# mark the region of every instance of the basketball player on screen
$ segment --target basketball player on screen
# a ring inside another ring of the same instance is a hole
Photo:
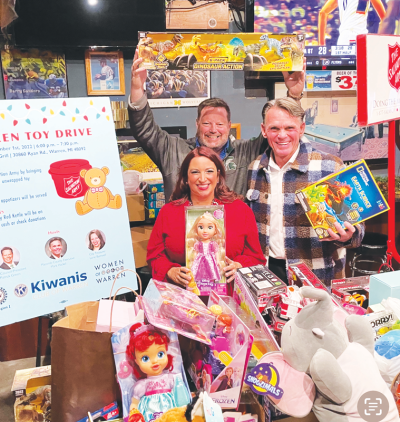
[[[382,21],[379,27],[378,34],[391,34],[400,35],[400,0],[387,0],[387,9],[385,18]]]
[[[385,9],[381,0],[328,0],[319,12],[318,33],[318,39],[319,45],[325,45],[325,38],[328,15],[339,7],[340,26],[339,31],[340,34],[338,40],[337,45],[350,45],[351,42],[355,42],[357,35],[368,33],[367,26],[367,21],[368,11],[371,3],[381,20],[385,17]]]

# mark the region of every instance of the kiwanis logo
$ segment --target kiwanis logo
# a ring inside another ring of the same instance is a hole
[[[5,289],[1,287],[0,288],[0,305],[1,305],[6,301],[7,297],[7,293]]]
[[[14,294],[18,297],[20,298],[26,296],[28,292],[28,288],[27,286],[23,284],[18,284],[14,289]]]
[[[270,363],[263,363],[256,366],[245,378],[245,382],[256,394],[261,395],[268,395],[276,399],[281,399],[283,395],[284,391],[279,385],[279,374],[276,368]]]

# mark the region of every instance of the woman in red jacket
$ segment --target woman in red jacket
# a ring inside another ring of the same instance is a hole
[[[190,270],[185,267],[185,206],[192,205],[202,206],[223,204],[225,209],[226,241],[226,266],[223,270],[228,283],[234,280],[238,268],[260,264],[265,265],[266,261],[259,243],[257,225],[252,211],[239,197],[235,192],[229,190],[225,183],[225,170],[224,165],[217,153],[210,149],[202,146],[195,149],[187,155],[181,166],[178,180],[171,198],[171,202],[165,205],[159,213],[148,244],[147,255],[147,261],[151,267],[153,279],[169,282],[186,287],[191,279]]]

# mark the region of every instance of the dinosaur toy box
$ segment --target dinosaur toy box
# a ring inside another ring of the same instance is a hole
[[[327,229],[331,228],[333,232],[337,232],[334,223],[338,222],[345,229],[344,222],[347,221],[354,225],[387,211],[389,207],[364,160],[360,160],[340,171],[324,178],[302,190],[296,192],[297,197],[305,212],[312,226],[320,239],[330,237]]]
[[[174,70],[234,70],[257,71],[302,71],[305,41],[304,35],[298,34],[236,33],[165,33],[139,32],[138,52],[143,61],[140,66],[148,69],[159,70],[167,69]]]

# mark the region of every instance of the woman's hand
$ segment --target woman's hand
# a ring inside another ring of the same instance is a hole
[[[189,283],[191,280],[190,270],[188,268],[184,267],[172,267],[167,273],[168,278],[175,283],[182,286],[186,288]]]
[[[222,270],[224,271],[227,283],[228,283],[232,282],[235,278],[236,273],[237,269],[242,267],[242,265],[238,262],[236,262],[227,257],[225,257],[226,262],[228,265]]]

